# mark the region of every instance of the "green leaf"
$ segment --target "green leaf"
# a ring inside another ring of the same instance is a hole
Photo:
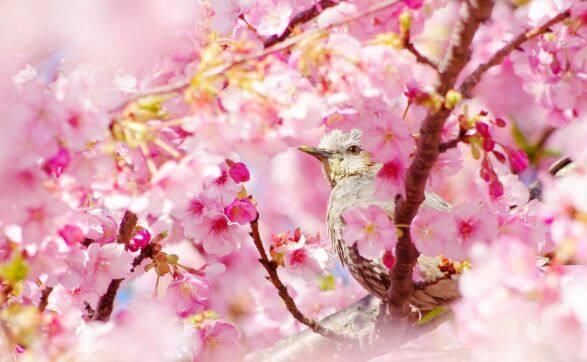
[[[5,263],[0,266],[0,278],[8,282],[13,285],[23,280],[27,277],[29,269],[28,264],[24,260],[20,254],[13,257],[9,262]]]
[[[429,312],[420,319],[416,324],[419,325],[423,325],[428,323],[433,320],[433,319],[446,313],[449,309],[444,307],[436,307]]]

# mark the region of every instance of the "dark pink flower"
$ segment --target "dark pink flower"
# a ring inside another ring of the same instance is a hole
[[[60,176],[70,163],[71,159],[70,155],[67,149],[63,148],[60,148],[57,153],[51,158],[47,160],[43,166],[43,170],[48,174],[56,177]]]
[[[58,231],[59,235],[63,238],[66,243],[71,246],[82,242],[86,238],[83,232],[78,226],[74,225],[68,224]]]
[[[528,167],[529,163],[528,157],[524,151],[518,149],[506,148],[506,152],[512,171],[516,173],[520,172],[524,170]]]
[[[149,231],[146,229],[140,229],[135,235],[131,241],[129,248],[131,251],[135,251],[142,248],[146,247],[149,243],[151,239],[151,235]]]
[[[244,163],[238,162],[239,163],[234,163],[230,166],[229,173],[232,179],[237,183],[246,182],[250,180],[250,173],[248,169]]]
[[[376,195],[385,198],[394,198],[397,194],[401,194],[404,190],[406,167],[407,166],[405,162],[399,158],[396,158],[388,162],[384,163],[377,175],[375,182]]]
[[[500,197],[504,194],[504,188],[502,183],[501,183],[497,178],[490,182],[489,187],[489,192],[490,196],[494,199],[496,199]]]

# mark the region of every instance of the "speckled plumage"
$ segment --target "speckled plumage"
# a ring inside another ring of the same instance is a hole
[[[332,246],[342,263],[356,280],[367,290],[380,298],[384,298],[390,283],[389,270],[378,260],[370,260],[361,256],[356,247],[349,246],[342,237],[345,225],[342,215],[348,208],[375,205],[384,209],[392,217],[395,203],[382,201],[374,197],[374,183],[377,172],[381,166],[372,162],[369,153],[363,150],[352,152],[348,151],[351,146],[360,147],[361,130],[356,130],[346,133],[335,130],[323,137],[317,148],[329,156],[321,158],[324,172],[332,187],[328,204],[327,217],[328,234],[332,242]],[[420,268],[428,282],[419,284],[411,300],[412,306],[422,312],[428,311],[457,297],[458,291],[455,281],[443,278],[443,273],[438,270],[438,259],[422,256],[417,260]],[[450,206],[436,195],[427,194],[424,206],[450,212]]]

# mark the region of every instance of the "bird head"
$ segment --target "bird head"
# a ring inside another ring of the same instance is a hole
[[[371,159],[370,153],[362,149],[360,141],[362,131],[358,129],[354,129],[347,133],[337,130],[333,130],[324,136],[317,147],[307,146],[302,146],[298,147],[299,150],[313,156],[321,162],[324,173],[332,187],[345,178],[360,175],[367,174],[376,170],[377,166]]]

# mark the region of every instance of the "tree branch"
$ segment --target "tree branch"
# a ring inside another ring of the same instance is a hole
[[[263,245],[260,235],[258,225],[258,218],[251,222],[251,232],[250,234],[259,253],[261,258],[259,260],[268,273],[267,279],[273,284],[278,291],[279,295],[285,304],[287,309],[296,320],[307,326],[313,331],[327,338],[344,343],[350,343],[355,342],[353,338],[335,332],[323,326],[317,321],[304,315],[298,308],[293,299],[289,294],[286,287],[280,279],[277,272],[277,264],[273,261],[269,259]]]
[[[116,298],[117,292],[121,284],[124,279],[113,279],[110,283],[107,290],[105,294],[100,297],[99,301],[98,306],[93,317],[94,320],[103,321],[108,321],[113,311],[114,306],[114,302]]]
[[[552,26],[570,17],[570,10],[566,10],[558,14],[541,26],[534,28],[519,35],[498,51],[486,62],[479,65],[463,82],[460,88],[460,91],[464,96],[469,97],[472,90],[480,81],[484,73],[491,68],[502,63],[503,60],[514,50],[519,48],[523,43],[549,31]]]
[[[441,143],[438,148],[440,153],[443,153],[449,150],[449,149],[456,148],[459,143],[465,140],[466,136],[466,130],[460,127],[458,136],[448,141]]]
[[[434,113],[430,112],[425,119],[421,128],[415,156],[407,171],[405,193],[405,197],[400,197],[396,204],[394,219],[397,228],[402,231],[396,246],[396,263],[390,272],[391,286],[388,291],[388,313],[395,319],[403,318],[409,314],[409,299],[413,292],[413,286],[412,275],[419,253],[411,239],[410,231],[412,221],[424,199],[424,191],[432,168],[438,158],[442,127],[452,111],[444,107]],[[457,77],[470,59],[471,52],[470,47],[474,36],[481,23],[485,21],[490,17],[494,4],[494,0],[467,0],[461,5],[460,18],[454,30],[448,51],[439,68],[439,83],[435,90],[439,94],[444,95],[454,87]]]
[[[48,304],[48,300],[50,295],[53,290],[53,287],[48,287],[46,286],[41,293],[40,301],[38,307],[39,312],[44,312]]]
[[[404,43],[404,48],[414,55],[417,61],[423,64],[427,65],[431,67],[435,70],[438,71],[438,65],[433,61],[421,53],[419,51],[411,41],[407,38]]]
[[[100,297],[97,307],[92,319],[103,321],[108,321],[113,310],[113,305],[116,298],[117,292],[121,284],[124,279],[112,279],[105,294]],[[119,226],[117,238],[117,242],[123,244],[128,245],[131,239],[133,231],[136,226],[138,219],[136,215],[130,211],[126,210]]]
[[[334,6],[338,4],[338,1],[328,0],[321,0],[308,9],[301,12],[292,17],[287,27],[284,32],[280,35],[274,35],[270,37],[264,41],[264,47],[267,48],[286,39],[293,31],[297,26],[303,24],[312,20],[322,13],[326,9]]]
[[[128,245],[132,237],[132,234],[137,224],[138,220],[137,215],[128,210],[126,210],[119,226],[118,234],[117,239],[117,243]]]

